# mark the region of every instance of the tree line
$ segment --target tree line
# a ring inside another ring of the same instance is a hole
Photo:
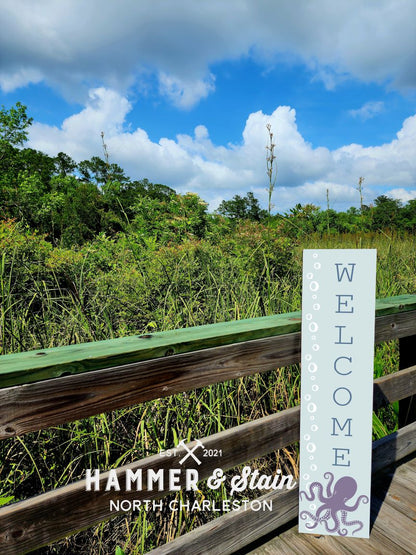
[[[208,205],[198,195],[191,193],[181,195],[169,186],[152,183],[146,179],[132,180],[118,164],[109,162],[104,144],[104,159],[96,156],[78,163],[63,152],[50,156],[38,150],[24,147],[32,121],[25,106],[19,102],[7,111],[4,107],[0,110],[0,202],[2,219],[14,219],[44,235],[54,245],[80,245],[103,233],[109,235],[133,231],[140,236],[153,238],[161,243],[188,237],[204,238],[231,229],[239,222],[247,220],[265,223],[291,236],[299,236],[313,232],[330,233],[392,229],[414,231],[416,226],[416,199],[405,204],[384,195],[377,197],[371,206],[362,205],[360,209],[353,207],[342,213],[331,209],[323,210],[312,204],[299,204],[284,214],[271,215],[262,208],[252,192],[223,201],[214,214],[208,214]]]

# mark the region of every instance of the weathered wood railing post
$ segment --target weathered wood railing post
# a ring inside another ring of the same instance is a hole
[[[416,335],[399,338],[399,350],[400,354],[399,363],[399,370],[405,369],[416,364]],[[411,423],[416,421],[416,396],[413,395],[400,401],[399,402],[399,429]]]

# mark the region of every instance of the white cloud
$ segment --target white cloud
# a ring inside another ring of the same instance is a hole
[[[16,89],[31,83],[35,84],[41,82],[43,78],[42,74],[39,70],[32,68],[24,68],[22,67],[13,72],[0,71],[0,84],[3,91],[7,93],[12,91]]]
[[[86,96],[88,88],[98,84],[124,92],[151,73],[159,78],[160,91],[179,107],[188,108],[214,90],[212,74],[212,64],[249,55],[265,66],[280,60],[294,59],[307,65],[314,77],[322,80],[328,88],[334,88],[339,81],[351,76],[364,81],[387,82],[398,88],[416,87],[416,34],[414,30],[416,7],[414,0],[381,0],[366,2],[359,0],[300,0],[289,2],[282,0],[237,0],[201,2],[190,0],[139,2],[132,0],[120,2],[103,2],[99,0],[40,0],[35,3],[29,0],[2,0],[2,15],[0,87],[9,90],[41,79],[65,92],[66,96],[79,101]]]
[[[416,190],[406,190],[402,188],[398,188],[387,191],[386,194],[394,199],[399,200],[405,203],[406,202],[416,199]]]
[[[384,111],[385,106],[383,101],[367,101],[361,108],[357,109],[353,109],[349,110],[349,114],[353,117],[358,118],[364,120],[370,119],[374,117],[378,114]]]
[[[159,76],[159,90],[161,94],[169,98],[174,105],[180,108],[189,109],[196,105],[200,100],[207,97],[209,93],[215,90],[215,78],[211,73],[206,79],[194,80],[190,80],[190,81],[177,78],[171,75],[161,72]]]
[[[294,206],[297,202],[304,204],[310,203],[327,208],[327,193],[329,200],[329,205],[331,209],[339,210],[349,206],[357,205],[358,195],[354,187],[349,184],[340,184],[331,182],[319,181],[314,182],[308,182],[294,188],[283,187],[276,192],[276,203],[279,199],[283,200],[286,206],[290,207]]]
[[[288,106],[279,106],[270,116],[260,111],[250,114],[245,123],[241,143],[218,146],[212,143],[207,127],[201,125],[196,127],[193,135],[179,135],[173,138],[162,138],[157,142],[152,141],[144,129],[129,129],[125,122],[132,106],[125,96],[113,90],[100,88],[90,91],[87,104],[82,111],[64,120],[60,128],[36,123],[31,128],[29,145],[53,155],[62,150],[78,161],[95,155],[102,156],[101,134],[103,130],[111,161],[118,163],[134,179],[147,178],[153,182],[166,184],[183,193],[189,191],[196,192],[214,208],[224,199],[252,190],[266,204],[267,193],[266,156],[267,133],[266,124],[271,124],[276,144],[277,180],[273,201],[278,212],[284,211],[298,203],[312,202],[326,207],[326,189],[329,189],[331,207],[343,209],[360,202],[356,187],[360,176],[365,177],[364,187],[365,201],[369,202],[376,196],[386,191],[405,199],[414,194],[416,183],[416,115],[406,119],[393,141],[380,146],[367,148],[353,143],[332,151],[322,147],[315,148],[303,138],[297,127],[295,110]]]
[[[101,155],[101,132],[104,132],[106,140],[123,134],[123,126],[127,113],[131,110],[131,105],[127,99],[114,91],[102,88],[97,88],[89,92],[87,105],[80,113],[72,115],[63,121],[61,128],[38,123],[34,123],[30,130],[30,145],[45,152],[56,154],[60,151],[67,153],[78,161],[96,155]]]
[[[336,170],[333,175],[346,182],[349,176],[365,176],[367,185],[379,185],[387,187],[393,185],[400,185],[405,187],[414,186],[416,179],[416,114],[405,120],[401,129],[397,132],[396,137],[389,143],[374,147],[365,147],[356,144],[346,145],[333,152],[333,158],[336,165]]]

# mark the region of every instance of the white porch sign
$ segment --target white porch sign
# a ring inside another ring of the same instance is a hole
[[[372,432],[373,368],[375,304],[376,250],[317,250],[304,250],[303,265],[301,410],[299,501],[299,532],[369,538]]]

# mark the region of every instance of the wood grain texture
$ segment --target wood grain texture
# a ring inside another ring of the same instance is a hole
[[[109,472],[100,473],[100,492],[86,492],[84,480],[0,509],[0,553],[15,553],[49,543],[78,530],[91,526],[114,516],[109,507],[109,500],[138,499],[154,499],[162,497],[168,493],[166,486],[163,491],[125,491],[125,473],[128,468],[134,471],[141,469],[144,474],[149,468],[162,469],[166,472],[171,468],[180,468],[179,461],[187,452],[181,447],[175,457],[163,457],[157,455],[117,468],[121,491],[103,491],[108,479]],[[222,449],[223,457],[202,459],[201,466],[197,467],[200,480],[208,478],[216,467],[228,469],[296,441],[299,436],[299,408],[297,407],[213,435],[201,440],[206,449]],[[181,467],[192,468],[189,458]],[[188,444],[191,449],[196,443]]]
[[[415,553],[415,523],[413,519],[399,511],[383,499],[378,499],[380,508],[377,512],[374,528],[386,536],[395,544],[409,553]],[[377,501],[377,497],[373,497],[373,505]]]
[[[238,552],[253,542],[284,525],[297,517],[298,509],[298,488],[295,490],[269,494],[258,498],[260,500],[273,498],[273,509],[271,513],[267,511],[261,512],[239,510],[221,517],[173,541],[150,552],[149,555],[201,555],[209,553],[229,555]],[[343,545],[336,543],[337,539],[322,535],[318,538],[308,535],[299,535],[296,527],[267,543],[262,547],[249,552],[253,554],[292,553],[349,553],[348,545],[357,543],[357,539],[351,539]],[[414,450],[416,446],[416,424],[411,428],[405,428],[400,440],[406,443],[410,436],[414,439]],[[384,457],[384,447],[378,442],[373,442],[373,462]],[[392,452],[397,454],[397,461],[402,458],[395,449],[398,439],[393,435],[386,438],[385,443],[389,445]],[[379,539],[375,538],[375,550],[368,550],[367,553],[377,553]],[[360,541],[364,550],[358,553],[366,553],[365,549],[367,540]],[[287,541],[290,537],[293,541]],[[374,468],[379,467],[376,463]]]
[[[273,369],[298,362],[300,358],[300,332],[292,334],[230,345],[107,369],[8,388],[0,389],[0,438],[7,438],[109,411],[219,382]],[[409,332],[409,328],[416,328],[415,312],[381,317],[376,319],[376,337],[391,338]],[[403,380],[395,382],[384,381],[384,389],[395,383],[394,387],[401,388],[401,394],[394,393],[395,400],[404,399],[414,391],[414,375],[411,371],[408,376],[410,383]],[[383,391],[379,387],[375,389],[376,398],[383,402]],[[383,403],[390,402],[388,393]]]
[[[162,555],[166,554],[195,555],[203,554],[224,555],[237,552],[242,547],[251,543],[297,517],[298,509],[298,500],[299,490],[297,486],[291,490],[274,491],[258,498],[259,502],[268,501],[273,503],[273,509],[264,513],[256,512],[251,509],[232,511],[171,542],[152,551],[148,554]]]
[[[415,349],[416,341],[416,335],[409,335],[399,340],[399,352],[400,356],[399,365],[400,370],[416,363],[416,353]],[[412,396],[402,400],[399,404],[399,427],[402,427],[412,422],[416,421],[416,395],[412,395]]]
[[[150,337],[137,337],[0,357],[0,379],[2,384],[24,383],[0,390],[0,437],[5,438],[202,386],[299,362],[300,355],[300,312],[284,315],[168,332]],[[177,456],[167,459],[157,455],[117,469],[122,492],[86,492],[84,481],[0,509],[0,545],[2,553],[23,553],[114,516],[109,507],[109,499],[150,499],[162,497],[167,491],[124,492],[124,474],[127,469],[145,471],[150,468],[178,468],[178,461],[187,452],[180,449]],[[209,437],[202,440],[207,449],[223,449],[222,459],[209,459],[198,468],[201,480],[208,477],[217,466],[227,469],[292,443],[299,438],[299,406]],[[416,296],[387,299],[377,303],[376,342],[416,334]],[[415,451],[416,427],[414,423],[375,443],[377,455],[373,462],[374,471]],[[415,366],[375,381],[374,408],[403,398],[415,392]],[[101,485],[107,482],[108,472],[101,475]],[[68,372],[75,375],[59,377]]]
[[[416,365],[398,372],[381,377],[374,381],[373,398],[373,409],[376,410],[393,402],[403,399],[416,392]]]
[[[155,499],[168,494],[167,487],[162,491],[125,491],[125,473],[128,468],[135,472],[140,469],[145,473],[149,469],[163,469],[165,473],[171,468],[180,468],[179,461],[187,452],[181,447],[175,457],[163,457],[157,455],[120,467],[116,471],[122,491],[103,491],[109,476],[108,472],[100,473],[100,492],[86,492],[84,480],[69,485],[24,501],[0,509],[0,552],[5,554],[22,552],[42,546],[82,529],[92,526],[115,515],[109,508],[109,500],[136,499]],[[224,452],[221,458],[204,459],[198,468],[200,481],[210,476],[215,468],[220,467],[225,470],[290,444],[299,439],[299,406],[201,439],[206,449],[220,449]],[[373,468],[374,472],[414,452],[416,448],[416,422],[373,444]],[[191,442],[189,448],[194,446],[196,442]],[[182,468],[189,468],[185,462]],[[258,512],[254,518],[259,518]]]
[[[373,443],[373,453],[377,453],[376,457],[373,456],[372,465],[372,472],[375,473],[400,460],[412,454],[416,451],[416,423],[412,423],[385,437],[378,440]]]
[[[208,325],[117,339],[59,347],[0,356],[0,387],[5,387],[86,372],[177,354],[258,339],[299,332],[301,323],[301,312],[293,312],[284,314]],[[416,295],[405,295],[376,301],[376,316],[399,314],[416,310]]]
[[[258,339],[277,336],[300,331],[301,314],[297,312],[259,318],[235,321],[155,333],[103,341],[66,346],[1,356],[0,361],[0,387],[4,387],[59,377],[66,375],[74,375],[95,370],[162,358],[168,356],[196,351]]]
[[[0,438],[9,437],[131,405],[254,373],[276,368],[276,360],[283,366],[294,362],[298,359],[300,346],[300,333],[284,336],[264,339],[190,353],[72,376],[23,385],[0,390]]]

